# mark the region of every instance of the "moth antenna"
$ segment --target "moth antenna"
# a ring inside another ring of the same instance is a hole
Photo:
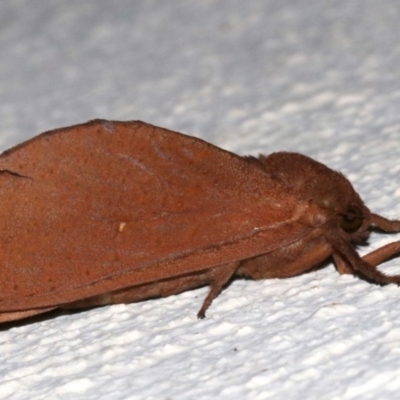
[[[371,220],[373,224],[373,225],[377,227],[385,232],[391,233],[395,233],[400,232],[400,220],[391,220],[376,214],[371,213]]]

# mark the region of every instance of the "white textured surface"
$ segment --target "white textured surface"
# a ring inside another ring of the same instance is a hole
[[[400,150],[400,10],[398,1],[353,0],[343,1],[321,0],[221,1],[184,2],[109,0],[83,1],[7,0],[0,2],[0,147],[4,149],[45,130],[85,121],[97,117],[112,119],[138,119],[196,135],[241,154],[290,150],[300,151],[346,173],[371,209],[392,217],[400,216],[399,162]],[[199,321],[194,317],[208,289],[202,289],[159,300],[110,307],[23,324],[0,331],[0,399],[296,399],[399,399],[400,384],[400,289],[394,286],[378,287],[349,276],[339,277],[330,263],[326,269],[288,280],[236,281],[214,301],[206,320]],[[391,239],[374,236],[365,252]]]

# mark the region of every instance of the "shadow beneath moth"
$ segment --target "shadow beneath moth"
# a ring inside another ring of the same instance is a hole
[[[388,276],[376,269],[377,265],[400,252],[400,241],[390,243],[361,258],[354,247],[367,241],[370,230],[376,228],[385,232],[400,232],[400,221],[392,221],[371,212],[343,175],[304,155],[282,152],[256,158],[239,156],[196,138],[140,122],[118,122],[95,120],[87,123],[46,132],[4,152],[0,157],[0,199],[1,205],[0,322],[17,320],[59,308],[67,309],[84,308],[116,303],[126,303],[175,294],[206,285],[211,287],[197,315],[202,318],[213,300],[233,277],[240,276],[255,279],[292,277],[314,268],[332,256],[339,273],[355,274],[380,284],[400,283],[400,276]]]

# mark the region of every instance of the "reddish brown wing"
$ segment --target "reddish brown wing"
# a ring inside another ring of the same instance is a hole
[[[60,304],[126,287],[188,273],[267,252],[299,239],[313,228],[300,222],[307,205],[297,202],[290,193],[278,186],[260,169],[240,157],[198,139],[139,122],[113,122],[96,120],[88,123],[44,133],[0,155],[0,255],[0,311],[11,311]]]

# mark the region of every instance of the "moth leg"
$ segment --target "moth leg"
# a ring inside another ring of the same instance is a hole
[[[357,262],[354,264],[350,263],[348,257],[342,257],[347,255],[345,254],[333,254],[333,256],[337,269],[340,274],[352,274],[354,271],[354,267],[368,277],[380,283],[400,283],[400,276],[388,276],[375,269],[378,265],[397,254],[400,253],[400,241],[395,241],[397,242],[390,243],[366,255],[359,260],[363,263]],[[400,220],[390,220],[377,214],[371,214],[371,218],[373,225],[385,232],[392,233],[400,232]],[[354,260],[356,256],[353,254]]]
[[[336,262],[339,262],[340,268],[345,271],[349,268],[360,273],[366,277],[377,283],[384,284],[394,283],[399,284],[400,282],[400,275],[394,276],[389,276],[377,270],[376,266],[381,262],[399,252],[400,252],[400,242],[394,242],[379,249],[361,258],[357,252],[348,241],[344,240],[333,235],[326,235],[334,250],[333,256]]]
[[[390,243],[370,253],[363,257],[363,259],[370,264],[376,266],[380,264],[384,261],[392,257],[398,253],[400,253],[400,241],[395,241],[397,242]],[[372,223],[377,227],[385,232],[392,233],[396,233],[400,232],[400,220],[390,220],[377,214],[372,214],[371,217]]]
[[[211,288],[203,303],[203,304],[197,315],[198,319],[204,319],[206,310],[208,309],[212,302],[218,295],[221,291],[224,286],[228,282],[235,272],[240,262],[233,262],[231,263],[215,267],[211,269],[208,276],[210,283]]]
[[[346,260],[339,255],[337,254],[333,254],[333,257],[336,268],[340,275],[346,274],[350,274],[354,275],[354,271]]]
[[[400,241],[396,241],[388,244],[369,253],[361,258],[365,261],[372,266],[376,266],[387,260],[395,255],[400,252]]]

